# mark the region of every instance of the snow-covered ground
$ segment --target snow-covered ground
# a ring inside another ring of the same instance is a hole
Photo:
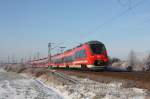
[[[49,88],[46,87],[40,84],[33,79],[31,78],[27,78],[21,75],[16,74],[14,73],[6,72],[2,70],[0,70],[0,99],[64,99],[63,96]]]
[[[62,85],[55,83],[57,82],[52,80],[47,83],[46,82],[46,86],[53,88],[63,95],[69,97],[68,99],[145,99],[147,97],[146,90],[137,88],[125,88],[122,86],[122,82],[114,81],[115,82],[103,83],[95,82],[95,81],[87,79],[79,78],[72,76],[70,76],[78,82],[77,84],[66,83]],[[43,84],[44,84],[42,78],[38,78],[37,80]]]
[[[23,74],[18,74],[2,71],[4,70],[0,70],[0,99],[145,99],[147,98],[148,99],[147,90],[143,89],[135,88],[125,88],[122,86],[122,82],[118,81],[116,81],[101,83],[91,80],[84,78],[80,78],[73,76],[69,76],[73,79],[78,83],[69,83],[64,81],[63,84],[60,83],[62,79],[57,78],[50,76],[53,78],[47,78],[46,74],[38,78],[33,78]]]

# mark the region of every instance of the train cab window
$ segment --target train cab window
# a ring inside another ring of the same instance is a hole
[[[101,54],[104,50],[105,52],[105,48],[103,44],[90,44],[90,47],[94,55],[95,54]]]

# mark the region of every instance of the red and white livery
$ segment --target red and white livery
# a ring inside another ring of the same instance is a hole
[[[51,57],[51,62],[48,64],[52,67],[67,67],[67,68],[71,67],[86,68],[99,69],[97,68],[104,69],[107,65],[109,60],[107,54],[106,48],[105,48],[104,44],[98,41],[90,41],[88,42],[87,42],[83,44],[72,49],[68,50],[63,53],[55,55]]]
[[[42,59],[32,60],[28,62],[28,63],[32,65],[32,67],[48,67],[48,58],[40,58]]]
[[[103,43],[102,43],[98,41],[91,41],[87,42],[72,49],[66,51],[60,54],[52,55],[50,59],[49,58],[45,58],[37,60],[30,61],[30,65],[31,64],[35,67],[49,67],[47,66],[54,67],[60,67],[73,68],[71,67],[76,68],[81,68],[86,69],[84,68],[97,69],[102,69],[106,68],[107,65],[109,61],[107,54],[107,51]]]

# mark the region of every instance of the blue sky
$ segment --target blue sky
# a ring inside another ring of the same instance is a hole
[[[57,43],[64,42],[60,45],[67,47],[66,49],[72,48],[80,43],[92,40],[98,40],[104,43],[108,51],[109,56],[124,58],[126,57],[130,50],[134,50],[140,52],[150,51],[150,38],[149,40],[150,34],[150,27],[149,29],[150,21],[150,0],[0,0],[0,59],[7,59],[8,56],[23,57],[35,56],[38,51],[42,57],[47,55],[47,46],[48,42],[53,42]],[[126,10],[131,7],[137,4],[138,2],[142,2],[140,4],[121,16],[119,17],[118,15]],[[113,17],[116,20],[110,21]],[[57,49],[53,52],[57,53]]]

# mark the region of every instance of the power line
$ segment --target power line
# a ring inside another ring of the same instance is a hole
[[[122,6],[127,6],[127,4],[130,8],[131,4],[131,0],[117,0],[118,3]],[[123,1],[125,2],[122,2]]]
[[[96,28],[94,31],[96,31],[103,27],[103,26],[112,22],[116,20],[121,17],[127,13],[141,4],[146,0],[142,0],[140,1],[134,5],[128,8],[122,12],[120,13],[116,16],[110,19],[109,19],[97,27]]]

